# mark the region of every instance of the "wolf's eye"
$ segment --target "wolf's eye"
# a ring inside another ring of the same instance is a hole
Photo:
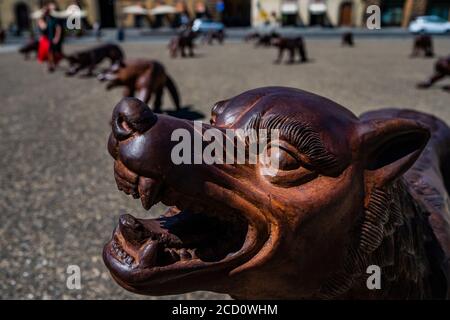
[[[303,155],[292,145],[284,141],[278,140],[280,141],[273,142],[268,146],[264,153],[265,156],[261,163],[260,174],[266,178],[270,183],[285,187],[290,187],[306,183],[317,177],[317,174],[309,162],[307,157]]]
[[[271,167],[286,171],[295,169],[299,168],[301,164],[299,160],[290,152],[282,147],[278,145],[273,145],[268,151],[268,160]]]

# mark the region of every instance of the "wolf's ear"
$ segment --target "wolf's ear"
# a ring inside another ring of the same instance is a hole
[[[426,127],[416,121],[398,118],[391,119],[376,119],[364,121],[358,126],[357,134],[358,136],[358,149],[359,156],[362,160],[366,174],[366,179],[369,179],[375,186],[380,187],[398,178],[412,166],[417,159],[427,143],[430,137],[430,132]]]

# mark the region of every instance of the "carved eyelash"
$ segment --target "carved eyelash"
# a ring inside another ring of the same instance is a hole
[[[257,129],[265,129],[269,130],[278,129],[281,135],[294,145],[311,160],[314,166],[325,170],[334,169],[337,165],[337,158],[327,150],[326,150],[321,141],[318,133],[311,128],[309,124],[298,120],[279,115],[270,115],[264,118],[260,112],[250,119],[245,129],[247,132],[251,130],[257,134]],[[257,141],[258,137],[254,137],[253,141]]]

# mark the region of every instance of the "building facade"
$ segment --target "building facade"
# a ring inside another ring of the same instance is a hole
[[[69,5],[75,3],[88,13],[87,21],[91,24],[95,22],[100,22],[101,26],[107,28],[116,27],[122,24],[126,27],[131,27],[136,26],[137,15],[123,14],[122,9],[128,6],[138,5],[148,9],[152,9],[159,5],[170,5],[180,10],[186,9],[191,18],[198,16],[199,11],[203,11],[207,16],[217,20],[223,21],[227,26],[251,26],[251,0],[145,0],[54,0],[60,9],[64,9]],[[31,13],[39,9],[44,4],[51,0],[0,0],[0,27],[7,28],[13,26],[19,29],[25,30],[29,28],[32,22],[30,17]],[[174,15],[168,15],[169,21],[174,20]],[[138,19],[144,21],[151,17],[145,17],[145,19]],[[143,22],[142,27],[147,25]]]
[[[162,4],[172,5],[180,11],[186,9],[191,18],[198,16],[198,11],[203,11],[208,17],[223,22],[228,26],[258,26],[269,23],[275,23],[282,26],[323,26],[328,27],[351,26],[363,26],[366,20],[366,7],[375,4],[381,8],[381,20],[382,26],[399,26],[406,27],[415,16],[430,14],[437,15],[446,19],[450,19],[450,0],[55,0],[61,9],[75,3],[88,12],[87,21],[91,24],[98,21],[103,28],[116,27],[122,24],[126,27],[139,26],[146,26],[137,15],[123,14],[123,8],[132,5],[138,5],[151,9]],[[28,29],[32,23],[30,16],[32,12],[39,9],[47,0],[0,0],[0,27],[6,28],[11,27],[22,30]],[[165,24],[169,24],[175,20],[174,15],[169,15]],[[147,25],[159,26],[155,21]],[[150,21],[150,17],[144,17],[146,21]]]
[[[48,0],[0,0],[0,27],[5,28],[12,28],[22,30],[26,30],[30,28],[32,24],[31,14],[41,8]],[[95,21],[97,12],[97,3],[93,0],[57,0],[59,1],[54,1],[61,10],[67,8],[69,5],[76,4],[86,10],[88,14],[87,20]]]
[[[268,21],[266,17],[268,16],[270,21],[275,19],[281,26],[313,26],[317,25],[324,26],[354,26],[361,25],[363,16],[362,13],[365,8],[364,0],[330,0],[326,1],[312,0],[253,0],[252,11],[252,17],[253,25],[256,26],[263,24]]]
[[[314,26],[314,25],[339,27],[340,26],[363,26],[366,20],[366,8],[371,5],[378,5],[381,10],[381,24],[386,27],[391,26],[399,26],[406,27],[414,17],[422,15],[437,15],[447,20],[450,20],[450,0],[252,0],[252,25],[255,26],[276,22],[283,26]]]

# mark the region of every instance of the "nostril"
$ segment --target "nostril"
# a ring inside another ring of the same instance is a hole
[[[113,130],[114,136],[115,136],[117,140],[124,140],[126,139],[133,134],[134,130],[132,128],[127,122],[123,114],[118,114],[113,120],[112,128]]]
[[[119,120],[119,126],[125,130],[125,131],[129,131],[130,132],[134,130],[128,125],[128,124],[122,116],[119,116],[118,122]]]
[[[157,117],[146,104],[139,100],[134,98],[125,98],[114,108],[112,125],[113,133],[117,140],[124,140],[126,139],[136,132],[142,133],[150,129],[157,121]]]
[[[123,116],[123,115],[120,114],[113,119],[112,128],[114,135],[115,138],[120,141],[120,140],[124,140],[131,136],[133,133],[133,129],[128,125]]]

